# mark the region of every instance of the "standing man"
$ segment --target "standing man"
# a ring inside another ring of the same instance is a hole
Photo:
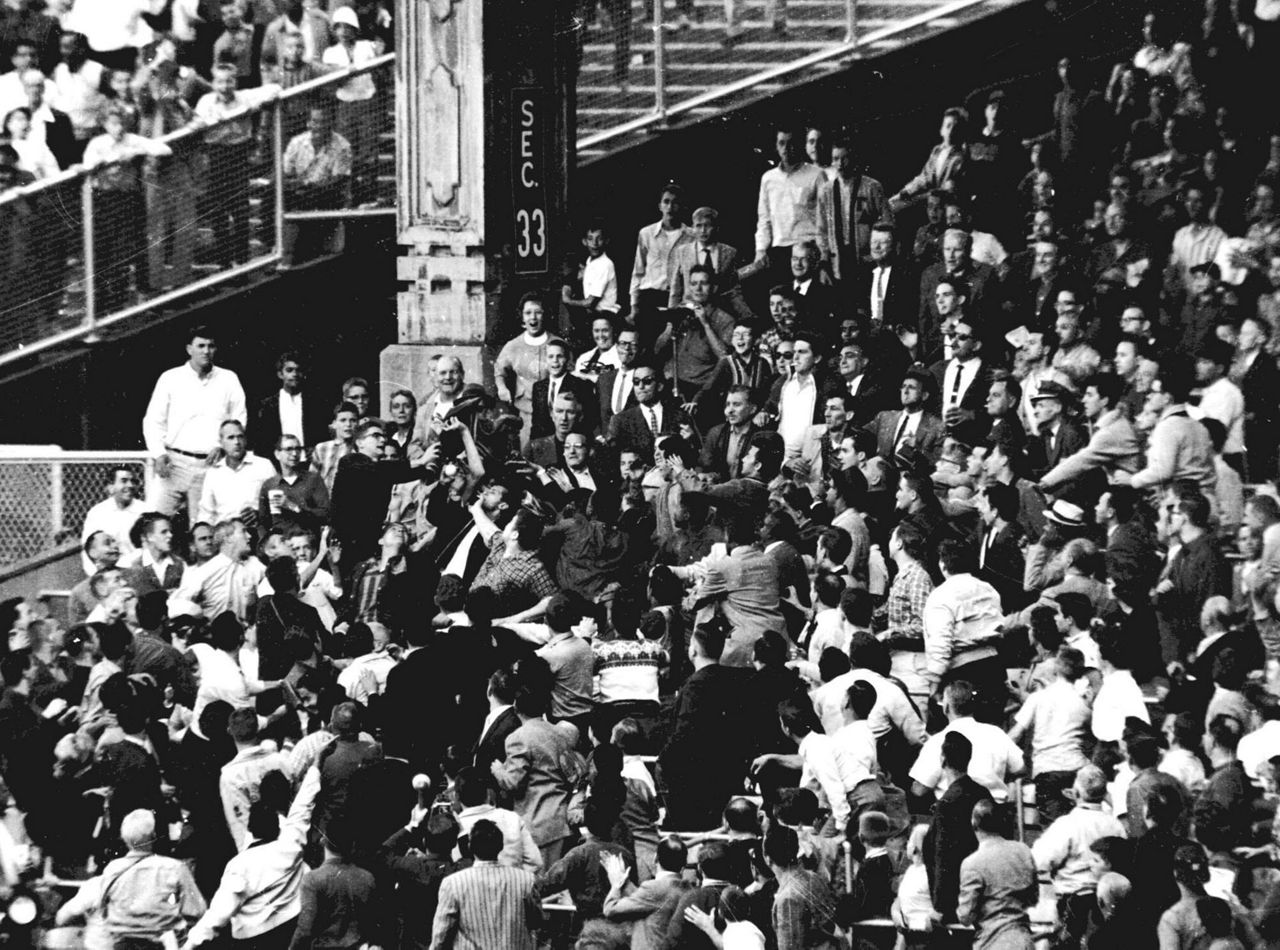
[[[939,283],[939,295],[951,288],[957,304],[951,359],[936,364],[930,369],[940,386],[942,416],[948,433],[966,444],[975,444],[983,439],[990,429],[985,409],[987,395],[991,385],[991,371],[983,355],[983,345],[977,322],[964,315],[966,289],[959,283]]]
[[[618,332],[615,347],[619,364],[601,369],[596,388],[600,406],[599,419],[602,432],[607,432],[611,421],[614,416],[636,405],[637,401],[633,379],[639,348],[637,330],[625,327]]]
[[[702,265],[695,265],[688,274],[688,297],[684,309],[672,312],[673,321],[659,334],[654,347],[655,354],[669,350],[668,374],[673,381],[673,394],[689,413],[695,411],[695,398],[714,376],[719,360],[731,353],[730,340],[734,325],[734,318],[713,304],[714,274]]]
[[[841,137],[832,146],[832,164],[835,174],[818,192],[819,235],[818,244],[822,260],[837,281],[847,282],[857,278],[861,263],[870,255],[874,230],[887,230],[891,247],[893,219],[882,183],[864,173],[862,163],[857,160],[851,138]]]
[[[1212,494],[1216,485],[1212,443],[1206,429],[1190,415],[1186,404],[1191,389],[1193,374],[1184,361],[1170,358],[1162,363],[1147,395],[1146,408],[1157,415],[1158,421],[1148,437],[1145,466],[1131,478],[1131,485],[1138,490],[1168,487],[1179,481],[1188,480],[1197,484],[1202,492]]]
[[[659,204],[660,220],[641,228],[637,235],[635,258],[630,283],[631,324],[652,340],[659,331],[657,310],[669,306],[679,306],[682,301],[671,300],[671,279],[681,248],[694,240],[694,231],[680,222],[682,190],[678,184],[668,183],[662,190]],[[617,28],[629,30],[629,25]]]
[[[942,343],[941,333],[942,317],[938,314],[936,292],[939,283],[946,277],[963,280],[968,287],[969,315],[981,322],[998,306],[999,279],[991,265],[974,262],[971,257],[972,241],[968,232],[950,227],[942,237],[942,261],[927,268],[921,276],[919,290],[918,328],[920,336],[920,351],[927,353],[936,350]]]
[[[818,212],[818,194],[826,179],[824,172],[818,167],[803,160],[799,139],[793,130],[786,129],[776,132],[775,146],[779,161],[777,166],[764,173],[761,179],[758,199],[754,265],[757,270],[767,268],[772,282],[786,281],[790,274],[790,260],[793,247],[803,241],[816,241],[819,233]]]
[[[960,872],[960,888],[956,914],[958,921],[975,927],[974,950],[1009,950],[1034,947],[1027,910],[1038,902],[1039,890],[1035,860],[1030,849],[1021,842],[1007,840],[1004,835],[1005,813],[990,801],[980,801],[973,809],[972,824],[978,843],[977,850],[962,862]]]
[[[1071,392],[1059,384],[1050,380],[1042,383],[1030,399],[1039,438],[1038,444],[1033,442],[1031,456],[1033,471],[1038,475],[1043,475],[1062,461],[1084,448],[1087,442],[1085,434],[1079,426],[1064,417],[1065,409],[1071,398]]]
[[[377,420],[365,420],[357,429],[355,439],[356,451],[344,457],[339,463],[331,504],[331,523],[336,539],[342,546],[343,558],[350,563],[357,563],[374,555],[378,548],[393,485],[423,477],[419,470],[435,463],[440,453],[437,443],[413,460],[382,461],[386,435],[382,423]]]
[[[768,402],[767,412],[776,417],[778,434],[783,438],[787,459],[800,456],[810,428],[824,418],[826,397],[840,392],[839,384],[822,377],[816,372],[821,356],[822,339],[816,334],[800,333],[794,341],[793,373],[788,377],[779,377],[773,385]]]
[[[189,332],[187,346],[188,362],[162,374],[157,382],[143,420],[143,432],[147,451],[152,461],[151,476],[147,491],[147,507],[172,516],[178,509],[180,500],[185,498],[188,516],[193,520],[199,505],[207,469],[220,458],[219,429],[226,420],[236,420],[243,424],[247,418],[244,392],[236,373],[214,365],[217,349],[215,334],[208,327],[198,326]]]
[[[136,554],[136,548],[130,538],[132,528],[142,514],[148,510],[148,506],[136,497],[137,479],[132,469],[125,466],[116,466],[111,469],[107,485],[108,497],[91,508],[87,514],[81,531],[81,545],[96,531],[104,531],[114,537],[118,544],[122,561]],[[86,575],[92,575],[96,569],[86,554],[82,554],[82,564]]]
[[[531,439],[537,439],[552,434],[555,427],[553,420],[553,409],[559,395],[571,393],[577,397],[583,417],[579,421],[588,433],[596,430],[595,421],[591,414],[596,409],[598,402],[595,387],[590,381],[572,374],[572,356],[567,342],[552,338],[546,344],[546,354],[547,376],[534,382],[531,397],[532,404]]]
[[[1280,413],[1280,373],[1275,362],[1265,354],[1271,331],[1270,323],[1257,316],[1247,316],[1242,320],[1237,339],[1235,358],[1230,373],[1231,380],[1240,388],[1244,401],[1244,432],[1247,458],[1246,477],[1251,481],[1256,481],[1275,471],[1277,442],[1276,423]]]
[[[853,282],[854,310],[861,310],[865,307],[873,329],[885,326],[892,328],[900,325],[913,326],[917,320],[915,292],[919,282],[914,277],[911,269],[896,252],[895,233],[891,224],[878,222],[870,230],[867,253],[859,257],[860,265],[855,271],[848,268],[841,271],[846,280]]]
[[[1245,402],[1241,390],[1227,375],[1233,361],[1234,351],[1230,344],[1217,339],[1205,341],[1196,357],[1196,377],[1201,387],[1200,405],[1190,412],[1197,419],[1216,419],[1221,422],[1226,432],[1226,440],[1222,450],[1223,460],[1238,472],[1243,473],[1245,464]]]
[[[1125,416],[1121,407],[1125,384],[1121,377],[1111,374],[1097,374],[1085,380],[1081,404],[1091,430],[1088,444],[1058,462],[1040,479],[1039,488],[1045,493],[1060,493],[1069,488],[1089,488],[1095,497],[1101,478],[1096,477],[1101,473],[1107,483],[1115,480],[1119,471],[1131,475],[1140,467],[1142,459],[1138,437],[1131,423]]]
[[[433,926],[431,950],[446,950],[474,948],[503,948],[507,950],[537,950],[534,928],[542,921],[535,889],[537,878],[528,869],[502,866],[497,861],[505,843],[502,832],[492,821],[481,819],[474,824],[468,837],[474,862],[472,866],[445,877],[441,883]]]
[[[280,389],[259,403],[252,432],[255,452],[265,459],[276,448],[281,434],[293,435],[303,447],[314,446],[328,437],[328,408],[308,401],[304,404],[303,386],[307,380],[302,358],[296,352],[286,351],[276,361],[276,375],[281,384]]]
[[[219,439],[223,457],[214,464],[205,477],[198,510],[198,520],[213,524],[239,517],[248,527],[256,527],[259,496],[264,483],[275,475],[275,470],[269,462],[247,451],[244,426],[236,420],[226,420],[219,429]]]

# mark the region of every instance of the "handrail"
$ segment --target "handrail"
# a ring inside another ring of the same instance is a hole
[[[655,112],[590,135],[578,141],[578,149],[588,149],[655,125],[661,125],[674,117],[760,85],[782,79],[817,65],[844,57],[858,51],[860,47],[876,43],[930,22],[935,19],[949,16],[975,6],[983,5],[991,0],[952,0],[952,2],[899,21],[873,32],[862,38],[810,54],[801,58],[697,95],[673,105],[668,105],[660,112]]]
[[[189,138],[203,134],[214,126],[234,122],[260,111],[267,106],[305,96],[327,86],[336,86],[364,74],[375,71],[394,63],[397,54],[391,51],[365,63],[329,72],[237,110],[220,119],[218,123],[210,124],[196,121],[151,140],[169,146]],[[62,186],[116,163],[107,163],[91,167],[81,164],[74,165],[54,176],[0,192],[0,205]],[[123,162],[135,160],[136,156],[119,160]]]
[[[54,462],[80,462],[84,463],[107,462],[128,462],[145,461],[149,456],[145,449],[129,450],[67,450],[55,445],[0,445],[0,463],[31,462],[49,461]]]

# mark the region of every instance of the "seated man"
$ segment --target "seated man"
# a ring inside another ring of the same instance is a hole
[[[310,109],[307,131],[296,136],[288,143],[283,160],[286,208],[293,211],[330,210],[348,207],[351,198],[352,152],[350,143],[334,131],[334,120],[328,108],[317,104]],[[291,267],[297,258],[305,261],[316,255],[341,253],[345,244],[345,231],[342,221],[318,221],[299,224],[286,221],[283,234],[282,267]]]

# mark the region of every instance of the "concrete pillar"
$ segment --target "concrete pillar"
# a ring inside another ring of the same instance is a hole
[[[382,352],[380,405],[385,408],[390,392],[403,386],[422,396],[431,390],[427,362],[437,353],[461,356],[469,380],[491,381],[491,346],[515,335],[517,323],[512,313],[519,295],[532,288],[558,296],[559,261],[565,250],[564,222],[574,130],[577,41],[572,0],[396,0],[397,46],[398,231],[403,253],[397,262],[397,277],[406,284],[398,295],[398,342]]]

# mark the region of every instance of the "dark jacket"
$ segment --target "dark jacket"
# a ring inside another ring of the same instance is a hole
[[[275,445],[281,433],[279,410],[279,390],[259,401],[250,429],[253,438],[252,447],[257,454],[268,459],[274,459]],[[301,437],[305,446],[312,446],[333,437],[329,428],[332,407],[324,406],[320,398],[307,393],[302,393],[303,412]]]
[[[1229,596],[1231,589],[1231,572],[1229,564],[1222,556],[1211,533],[1206,533],[1193,541],[1181,546],[1171,562],[1167,576],[1173,585],[1172,589],[1156,596],[1155,602],[1160,615],[1162,647],[1165,662],[1182,661],[1200,639],[1200,609],[1209,597],[1217,595]]]
[[[961,862],[977,848],[977,841],[971,826],[972,810],[977,803],[991,798],[990,791],[965,774],[952,784],[933,807],[933,815],[924,843],[924,861],[928,874],[934,907],[948,923],[954,921],[958,898]]]
[[[980,559],[979,578],[992,585],[1000,594],[1002,607],[1007,613],[1020,609],[1026,601],[1023,584],[1025,559],[1021,547],[1021,542],[1024,536],[1019,524],[1015,523],[1006,526],[999,530],[983,556],[982,548],[987,533],[984,526],[979,533],[978,540]]]
[[[652,457],[655,440],[641,406],[637,404],[614,416],[609,424],[608,440],[615,452],[635,451],[642,457]],[[673,400],[664,397],[662,401],[662,418],[658,435],[678,434],[681,423],[693,424],[693,419]]]
[[[754,422],[749,422],[735,466],[731,469],[728,464],[727,457],[731,427],[726,421],[711,428],[705,437],[702,448],[700,463],[705,470],[715,473],[717,481],[723,481],[741,476],[741,461],[746,454],[749,441],[757,432],[762,431]]]
[[[573,392],[581,404],[582,414],[579,425],[583,432],[595,432],[599,426],[599,401],[595,386],[591,381],[569,373],[560,382],[560,392]],[[550,381],[544,377],[534,382],[531,394],[532,411],[531,428],[531,437],[536,438],[553,434],[554,429],[548,397]]]
[[[917,296],[920,284],[918,271],[908,262],[896,259],[887,262],[891,269],[882,291],[884,295],[883,306],[883,326],[891,328],[901,325],[915,328],[919,318]],[[875,274],[874,263],[869,260],[862,263],[855,272],[852,283],[853,309],[871,314],[871,296]]]
[[[406,459],[376,462],[359,452],[352,452],[340,461],[335,479],[330,511],[333,534],[342,545],[344,559],[351,563],[370,557],[376,552],[389,505],[393,485],[418,479],[423,475],[422,469],[412,468]]]

